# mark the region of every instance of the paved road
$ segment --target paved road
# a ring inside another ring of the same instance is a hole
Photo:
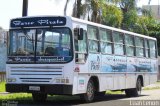
[[[98,98],[95,102],[86,104],[81,101],[80,101],[79,97],[65,98],[62,100],[63,99],[53,100],[56,98],[52,97],[54,98],[48,98],[50,99],[46,101],[48,102],[42,103],[35,103],[32,101],[18,101],[18,106],[140,106],[133,103],[136,103],[133,101],[139,101],[139,100],[143,101],[144,100],[150,101],[157,100],[154,103],[156,104],[148,105],[145,104],[145,106],[160,106],[160,89],[155,89],[157,90],[146,90],[142,92],[142,96],[133,98],[128,98],[124,95],[126,94],[118,94],[110,95],[106,95],[103,97]]]

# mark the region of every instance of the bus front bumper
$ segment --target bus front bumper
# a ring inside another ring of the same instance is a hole
[[[41,84],[6,84],[6,91],[9,92],[20,93],[20,92],[35,93],[40,93],[55,94],[64,94],[69,95],[67,94],[72,94],[72,90],[73,86],[71,85],[57,85]]]

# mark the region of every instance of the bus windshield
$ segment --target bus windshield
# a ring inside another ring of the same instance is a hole
[[[9,45],[10,45],[9,49],[9,53],[8,58],[10,61],[11,62],[20,62],[18,61],[25,62],[65,62],[70,61],[73,56],[72,57],[71,34],[71,30],[70,32],[69,28],[62,28],[58,27],[60,28],[52,28],[34,29],[27,29],[11,30],[10,33],[10,41]],[[18,60],[17,58],[18,56]]]

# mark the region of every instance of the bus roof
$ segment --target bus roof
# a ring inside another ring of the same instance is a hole
[[[77,22],[84,23],[84,24],[91,25],[99,27],[108,29],[120,32],[125,33],[131,35],[133,35],[145,38],[149,39],[156,40],[156,38],[147,36],[145,35],[140,34],[128,31],[116,28],[104,25],[92,22],[80,19],[72,17],[71,18],[72,20]]]
[[[43,18],[48,17],[66,17],[67,19],[71,19],[73,21],[82,23],[87,25],[91,25],[99,27],[108,29],[120,32],[128,34],[137,36],[149,39],[156,40],[156,38],[151,37],[144,35],[132,32],[120,29],[108,26],[96,23],[84,20],[72,17],[68,16],[59,16],[55,15],[57,16],[51,15],[45,15],[41,16],[31,16],[21,17],[15,18],[10,20],[11,23],[12,20],[19,19],[30,18],[43,17],[41,18],[45,17]]]

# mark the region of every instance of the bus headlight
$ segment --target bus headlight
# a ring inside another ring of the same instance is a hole
[[[16,78],[9,78],[8,77],[7,82],[16,82]]]

